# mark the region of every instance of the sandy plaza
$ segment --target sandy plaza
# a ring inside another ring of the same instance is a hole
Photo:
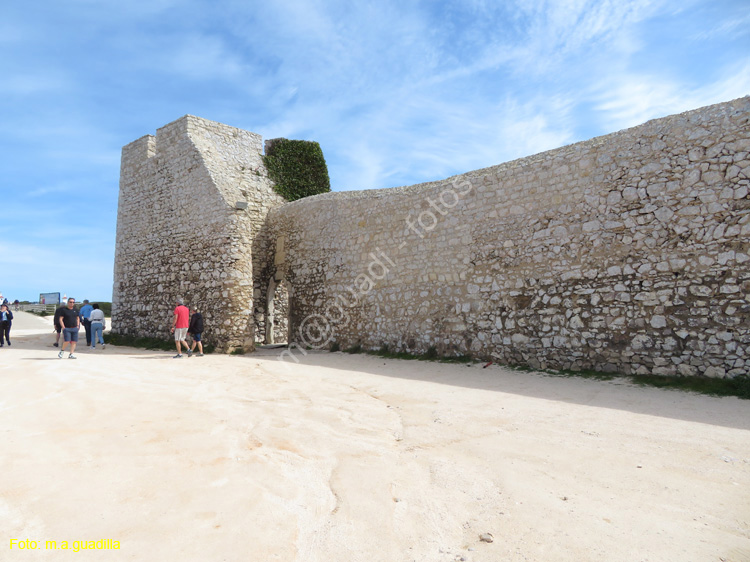
[[[750,412],[747,401],[640,387],[628,383],[553,376],[492,367],[384,359],[374,356],[312,351],[297,364],[278,361],[278,350],[265,349],[244,356],[212,355],[174,360],[171,353],[110,346],[93,352],[81,347],[78,360],[58,359],[49,320],[19,312],[13,331],[13,346],[0,349],[0,526],[5,534],[0,560],[273,561],[676,561],[750,561]]]

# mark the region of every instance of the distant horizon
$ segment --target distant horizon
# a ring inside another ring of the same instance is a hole
[[[60,302],[67,302],[67,299],[71,297],[75,298],[77,304],[81,303],[86,300],[93,304],[94,303],[112,302],[111,297],[108,299],[95,299],[87,297],[79,298],[74,295],[69,295],[61,293]],[[38,294],[36,298],[23,298],[16,296],[12,297],[2,292],[2,297],[8,299],[11,303],[18,299],[21,302],[27,302],[31,304],[41,304]],[[45,304],[51,304],[50,302]]]

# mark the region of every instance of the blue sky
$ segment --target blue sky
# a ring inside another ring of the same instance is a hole
[[[347,1],[131,0],[124,2],[88,0],[4,2],[0,8],[0,253],[0,292],[10,298],[36,300],[40,292],[59,291],[80,299],[111,300],[120,147],[188,113],[273,137],[315,140],[322,144],[334,191],[389,187],[439,179],[630,127],[655,118],[750,94],[750,2],[746,0],[583,0]]]

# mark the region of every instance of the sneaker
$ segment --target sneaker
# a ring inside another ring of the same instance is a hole
[[[197,354],[198,357],[202,357],[205,355],[202,353]]]
[[[58,354],[58,358],[62,358],[63,356],[63,351],[61,350]]]
[[[172,357],[174,358],[182,358],[183,356],[182,354],[178,354],[174,356]]]
[[[104,349],[105,349],[106,345],[105,347],[105,344],[101,344],[101,348]]]
[[[193,353],[194,352],[190,349],[187,350],[188,357],[191,357]]]
[[[78,358],[71,353],[68,358],[71,359],[76,359]]]
[[[58,347],[59,345],[57,342],[53,344],[54,347]]]
[[[95,346],[90,346],[92,347],[89,349],[94,350],[97,348]]]

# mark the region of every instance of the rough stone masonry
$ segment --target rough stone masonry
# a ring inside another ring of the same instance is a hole
[[[259,136],[189,115],[123,148],[113,306],[113,329],[122,333],[166,337],[173,299],[179,295],[203,308],[209,340],[225,351],[275,339],[298,343],[297,358],[308,348],[350,347],[469,356],[537,368],[590,369],[607,372],[721,376],[747,375],[750,368],[750,96],[656,120],[627,130],[436,182],[392,189],[327,193],[286,204],[274,191],[262,163]],[[288,335],[273,329],[286,323],[274,317],[274,309],[288,315]],[[282,289],[289,302],[273,305]]]

